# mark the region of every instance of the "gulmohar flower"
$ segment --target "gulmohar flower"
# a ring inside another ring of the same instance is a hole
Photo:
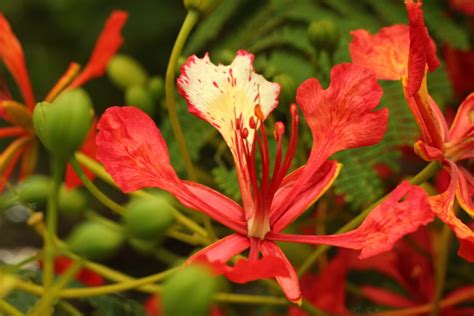
[[[354,62],[374,71],[379,79],[401,80],[407,102],[421,131],[421,139],[415,143],[415,151],[419,156],[428,161],[438,160],[450,174],[450,182],[448,188],[440,194],[430,197],[429,201],[435,214],[453,229],[460,242],[459,255],[470,261],[474,261],[474,231],[457,217],[453,208],[455,197],[461,206],[470,216],[474,216],[474,178],[464,163],[473,159],[474,155],[474,93],[470,94],[461,104],[450,128],[436,103],[429,94],[426,81],[426,69],[433,70],[438,65],[433,42],[430,38],[424,23],[421,2],[405,1],[409,17],[409,27],[398,25],[382,29],[378,34],[372,36],[364,31],[356,31],[352,33],[351,54]],[[386,60],[396,55],[398,63],[374,63],[373,60]],[[390,45],[394,42],[399,42],[399,45]],[[365,45],[374,49],[368,50]]]
[[[16,82],[24,100],[24,105],[20,102],[13,100],[12,96],[4,83],[0,81],[0,118],[11,124],[13,126],[0,128],[0,138],[17,138],[0,154],[0,191],[2,191],[19,160],[21,159],[19,175],[20,179],[25,177],[31,173],[36,165],[37,153],[37,140],[33,129],[32,114],[36,101],[30,81],[23,50],[19,41],[13,32],[6,18],[0,12],[0,58]],[[114,11],[107,21],[105,26],[96,43],[90,59],[82,71],[77,63],[71,63],[67,71],[58,81],[45,98],[46,101],[51,102],[63,91],[79,87],[89,80],[103,75],[108,62],[122,44],[121,30],[129,14],[123,11]],[[81,150],[88,155],[95,155],[95,127],[93,126]],[[77,185],[81,182],[69,167],[66,174],[66,183],[70,188]]]
[[[297,90],[297,101],[313,134],[313,145],[306,164],[289,173],[297,145],[299,116],[297,106],[291,104],[290,111],[292,119],[288,146],[284,154],[282,141],[286,128],[282,122],[276,122],[272,132],[278,147],[271,169],[265,120],[273,109],[277,107],[280,88],[278,84],[269,82],[253,71],[253,55],[240,50],[230,66],[212,64],[207,54],[202,59],[192,55],[182,67],[178,83],[179,91],[186,99],[189,111],[212,125],[218,130],[229,147],[235,162],[242,199],[242,206],[225,196],[201,184],[179,179],[170,162],[166,144],[159,130],[145,113],[135,107],[110,107],[98,122],[97,157],[124,192],[128,192],[147,187],[156,187],[170,192],[185,206],[206,214],[235,232],[202,249],[188,259],[188,263],[199,261],[209,262],[228,278],[236,282],[246,282],[261,278],[275,277],[289,300],[298,303],[302,298],[297,276],[293,267],[275,241],[284,241],[335,245],[362,250],[362,256],[370,256],[389,249],[403,235],[432,220],[433,215],[426,201],[426,195],[423,190],[404,181],[383,203],[376,207],[359,228],[346,234],[313,236],[286,234],[282,232],[328,189],[339,173],[341,165],[328,159],[333,153],[349,148],[372,145],[380,141],[385,132],[388,114],[386,109],[373,111],[380,99],[382,91],[372,72],[353,64],[336,65],[331,71],[331,84],[324,90],[316,79],[308,79]],[[232,266],[226,264],[231,258],[249,249],[248,260],[239,260]],[[261,158],[260,177],[257,172],[257,150]]]

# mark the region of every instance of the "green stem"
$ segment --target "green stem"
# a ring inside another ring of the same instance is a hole
[[[57,226],[58,201],[57,199],[61,182],[64,175],[65,165],[62,161],[58,160],[54,157],[51,158],[52,183],[52,187],[49,193],[48,197],[46,215],[46,228],[44,251],[44,258],[43,281],[45,288],[49,289],[53,283],[54,275],[54,241],[56,236]]]
[[[85,186],[97,199],[111,210],[119,214],[119,215],[123,215],[125,211],[123,207],[111,199],[99,190],[87,176],[84,172],[77,159],[74,157],[70,159],[70,164]]]
[[[377,201],[364,210],[357,216],[334,233],[336,234],[345,233],[359,226],[367,216],[373,208],[374,208],[386,199],[388,195],[386,195]],[[429,163],[429,164],[410,180],[410,183],[415,184],[420,184],[428,180],[439,168],[439,162],[434,161]],[[298,276],[300,277],[311,267],[314,262],[331,247],[327,245],[320,246],[309,256],[307,258],[300,267],[298,271]]]
[[[451,228],[447,225],[443,225],[443,227],[440,238],[439,243],[438,254],[436,259],[435,274],[435,292],[432,304],[433,304],[433,308],[431,314],[433,316],[437,316],[440,311],[440,303],[445,285],[445,281],[447,269],[447,264],[449,257],[449,247],[451,239]]]
[[[57,298],[60,292],[73,278],[82,266],[82,261],[78,260],[70,267],[68,269],[49,290],[43,295],[41,299],[36,305],[31,313],[31,316],[35,316],[48,315],[53,314],[51,309],[55,299]]]
[[[196,179],[196,174],[187,147],[183,131],[180,124],[176,109],[175,96],[175,74],[178,61],[185,43],[191,31],[198,21],[199,17],[198,13],[194,11],[189,11],[186,16],[174,45],[167,67],[165,85],[165,98],[171,126],[180,150],[189,179],[194,180]]]
[[[4,300],[0,300],[0,311],[2,311],[6,313],[6,315],[13,316],[23,316],[24,314],[12,305],[7,302]],[[4,313],[0,313],[2,316],[3,314]]]
[[[101,164],[87,156],[79,152],[76,152],[75,157],[79,162],[101,179],[114,187],[118,188],[118,185],[114,181],[111,176],[107,173]],[[195,222],[187,217],[173,207],[173,214],[177,222],[186,227],[190,230],[204,237],[207,237],[208,232]],[[131,195],[139,197],[149,197],[152,195],[147,192],[142,190],[138,190],[130,193]]]
[[[58,307],[62,309],[63,311],[72,316],[85,316],[79,310],[69,303],[65,301],[59,301],[58,303]]]

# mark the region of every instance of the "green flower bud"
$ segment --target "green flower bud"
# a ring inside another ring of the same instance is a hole
[[[132,105],[137,107],[141,109],[151,116],[154,116],[155,108],[152,96],[150,92],[142,85],[135,85],[127,88],[125,95],[125,101],[127,105]]]
[[[47,198],[49,194],[51,187],[52,182],[47,176],[41,175],[34,175],[29,177],[24,180],[17,186],[18,194],[18,199],[23,203],[33,205],[38,207],[36,208],[40,208],[46,205]]]
[[[222,0],[184,0],[184,5],[187,10],[189,10],[196,11],[205,16],[209,14],[219,5]]]
[[[307,32],[310,40],[316,49],[326,51],[331,54],[335,51],[338,45],[339,41],[339,31],[337,25],[330,19],[324,19],[320,20],[311,22],[308,28]]]
[[[67,239],[67,243],[70,249],[80,255],[89,259],[95,260],[99,260],[107,258],[115,254],[122,244],[124,240],[124,238],[121,231],[119,230],[104,224],[90,221],[82,223],[74,229]]]
[[[272,81],[280,84],[281,86],[280,99],[280,103],[285,105],[289,105],[294,99],[297,86],[297,85],[294,79],[290,76],[286,74],[279,74],[274,77]]]
[[[135,85],[144,85],[147,79],[147,74],[143,66],[130,56],[124,55],[119,55],[114,56],[110,61],[107,66],[107,73],[110,79],[117,87],[122,88],[126,88]]]
[[[33,120],[35,131],[37,135],[48,150],[59,159],[67,160],[82,144],[92,124],[93,114],[92,104],[88,95],[83,90],[77,89],[64,92],[53,103],[44,102],[38,103],[35,108],[33,114]]]
[[[88,205],[86,196],[83,191],[79,188],[71,189],[67,189],[65,185],[62,185],[59,191],[58,200],[58,204],[59,210],[67,214],[79,214],[85,211]]]
[[[153,76],[148,82],[148,90],[154,99],[155,100],[159,101],[164,98],[164,92],[165,94],[164,85],[164,79],[158,76]]]
[[[162,304],[164,315],[183,315],[204,316],[209,315],[209,306],[212,298],[218,288],[218,282],[205,267],[196,265],[184,267],[180,272],[176,273],[165,282],[163,286],[162,299]]]
[[[169,202],[165,197],[159,196],[152,196],[154,197],[143,198],[132,200],[127,207],[127,211],[123,217],[123,224],[128,234],[139,239],[148,240],[157,240],[174,222],[173,210]]]

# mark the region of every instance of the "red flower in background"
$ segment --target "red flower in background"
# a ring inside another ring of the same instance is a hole
[[[93,271],[85,268],[79,270],[75,276],[75,279],[85,285],[91,287],[103,285],[105,282],[102,276],[98,274]],[[64,273],[73,265],[73,261],[67,257],[61,256],[57,256],[54,261],[54,270],[55,274],[60,275]],[[40,266],[42,266],[44,262],[40,261]]]
[[[474,76],[472,75],[474,72],[474,50],[464,51],[453,48],[446,45],[443,48],[443,54],[446,66],[446,69],[453,85],[454,90],[458,98],[461,99],[474,90]]]
[[[449,130],[448,125],[439,108],[428,93],[426,82],[426,68],[433,70],[438,64],[433,43],[430,39],[423,21],[423,13],[421,9],[421,1],[417,3],[406,1],[410,25],[408,30],[405,26],[405,35],[400,35],[401,26],[394,26],[382,30],[384,35],[378,34],[374,36],[366,35],[365,42],[361,40],[363,32],[357,31],[353,33],[353,40],[351,44],[351,56],[355,57],[354,61],[374,71],[380,79],[402,80],[405,96],[421,132],[421,140],[415,143],[415,150],[419,156],[428,161],[436,160],[441,162],[450,175],[450,181],[446,190],[440,194],[430,197],[430,203],[434,212],[447,224],[451,226],[460,241],[459,255],[470,261],[474,261],[474,232],[455,215],[453,205],[455,197],[467,213],[474,216],[474,178],[471,172],[462,165],[465,161],[470,160],[474,157],[474,94],[469,95],[462,103]],[[373,64],[372,59],[384,59],[379,54],[394,56],[402,56],[406,63],[404,72],[399,64],[387,63]],[[391,41],[398,40],[405,37],[405,43],[409,38],[409,45],[388,46]],[[376,49],[370,52],[362,43],[371,43]],[[389,78],[385,76],[387,72],[402,74],[398,77],[394,76]]]
[[[450,5],[457,10],[467,15],[474,16],[474,0],[449,0]]]
[[[292,123],[290,140],[286,154],[282,155],[282,137],[286,129],[282,122],[277,122],[273,133],[277,143],[277,151],[272,174],[264,120],[277,105],[279,86],[269,82],[253,71],[253,55],[240,50],[230,66],[212,65],[207,55],[202,60],[192,55],[184,65],[177,83],[181,93],[186,99],[190,112],[207,121],[219,131],[230,148],[236,165],[242,197],[243,207],[221,194],[203,185],[179,179],[170,163],[166,144],[159,130],[146,114],[134,107],[114,107],[107,109],[98,124],[97,157],[124,192],[129,192],[146,187],[158,187],[171,193],[184,205],[205,214],[236,232],[197,252],[187,263],[204,260],[235,282],[246,282],[261,278],[275,277],[290,301],[300,302],[301,294],[297,277],[292,265],[274,241],[285,241],[336,245],[362,250],[362,256],[373,255],[390,248],[398,238],[431,220],[433,215],[429,209],[424,191],[406,182],[399,186],[385,202],[378,206],[358,229],[345,234],[326,236],[289,235],[281,232],[328,189],[338,174],[341,165],[327,159],[335,152],[349,148],[371,145],[379,142],[386,130],[387,110],[371,111],[377,106],[382,92],[372,72],[351,64],[337,65],[332,69],[330,86],[324,91],[316,79],[309,79],[298,88],[297,99],[313,135],[313,145],[307,164],[288,174],[296,147],[298,128],[298,112],[295,105],[291,106]],[[250,248],[248,260],[240,260],[233,266],[226,265],[230,258]],[[256,150],[260,150],[262,175],[260,181],[256,171]]]
[[[33,128],[32,113],[36,103],[29,77],[22,47],[4,16],[0,12],[0,58],[15,80],[23,97],[25,105],[13,100],[5,84],[0,81],[0,118],[11,124],[11,127],[0,128],[0,138],[17,138],[0,154],[0,191],[2,191],[17,163],[21,158],[19,175],[20,179],[25,177],[31,173],[36,165],[37,153],[37,143]],[[63,90],[76,88],[93,78],[103,75],[106,66],[109,60],[115,53],[123,42],[120,32],[127,18],[127,13],[123,11],[114,11],[108,19],[104,28],[97,41],[91,57],[83,70],[79,72],[79,64],[72,63],[69,68],[47,95],[45,101],[52,102]],[[95,155],[95,127],[93,126],[81,150],[87,155]],[[66,183],[70,188],[79,183],[77,176],[69,168],[66,177]]]

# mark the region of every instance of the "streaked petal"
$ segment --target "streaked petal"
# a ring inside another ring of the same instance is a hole
[[[242,233],[246,233],[246,225],[242,215],[238,216],[240,208],[235,202],[213,190],[197,184],[190,184],[179,179],[170,163],[168,151],[165,141],[159,130],[149,116],[142,111],[134,107],[111,107],[106,110],[97,125],[99,132],[96,137],[97,151],[97,159],[102,162],[107,171],[124,192],[129,192],[148,187],[157,187],[172,193],[182,203],[186,206],[202,212],[230,228]]]
[[[311,178],[292,199],[293,200],[286,209],[281,210],[279,207],[287,197],[287,193],[299,182],[304,166],[289,174],[283,181],[279,189],[276,193],[274,198],[270,215],[270,224],[273,231],[278,232],[282,230],[297,218],[323,194],[324,194],[334,181],[338,175],[342,167],[342,165],[334,161],[327,161]],[[278,215],[282,215],[279,217],[275,217]]]
[[[371,256],[390,250],[397,241],[407,234],[413,232],[421,226],[427,224],[433,220],[434,215],[427,201],[427,195],[424,190],[405,181],[396,188],[380,205],[373,209],[361,225],[355,230],[345,233],[334,235],[321,235],[317,236],[307,235],[293,235],[269,232],[267,238],[278,241],[299,242],[313,244],[325,244],[353,249],[361,249],[360,258],[365,258]]]
[[[276,257],[281,259],[285,269],[288,271],[288,276],[280,276],[276,277],[276,279],[288,299],[293,302],[298,304],[301,303],[302,297],[301,291],[297,275],[293,267],[285,255],[282,251],[274,242],[266,241],[262,241],[260,250],[264,256]]]
[[[123,43],[123,38],[121,32],[122,28],[126,21],[128,16],[128,12],[116,10],[112,12],[105,25],[95,45],[95,47],[89,60],[83,70],[73,81],[68,88],[76,88],[82,85],[89,80],[103,75],[106,67],[109,61]]]
[[[21,92],[25,102],[31,110],[34,108],[35,102],[35,97],[31,85],[26,65],[23,49],[19,41],[11,29],[10,24],[0,11],[0,58],[16,81]]]
[[[405,2],[409,20],[410,45],[408,63],[408,95],[413,96],[419,89],[425,75],[426,67],[431,71],[434,71],[439,65],[439,61],[436,55],[436,48],[434,43],[430,37],[427,29],[424,23],[424,19],[421,1],[406,0]]]
[[[248,52],[240,50],[230,66],[212,64],[207,53],[202,59],[194,55],[188,58],[187,62],[181,67],[181,74],[177,81],[180,92],[186,100],[190,112],[214,126],[220,132],[234,154],[236,150],[235,130],[239,126],[241,130],[247,129],[249,145],[251,147],[253,140],[254,129],[250,128],[249,123],[252,117],[257,121],[255,110],[256,105],[260,105],[261,114],[266,118],[271,111],[277,106],[280,89],[279,84],[270,82],[254,72],[253,65],[254,56]]]
[[[407,25],[398,24],[387,27],[383,27],[377,34],[372,35],[367,31],[363,29],[355,30],[350,33],[352,38],[350,45],[350,51],[352,62],[373,71],[376,75],[377,79],[388,80],[399,80],[407,74],[408,57],[409,49],[409,29]]]

